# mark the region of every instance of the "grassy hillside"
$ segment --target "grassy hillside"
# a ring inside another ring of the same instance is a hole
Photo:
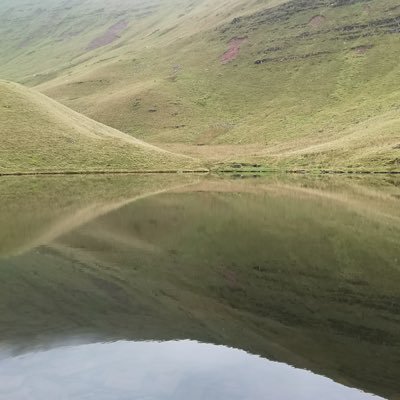
[[[400,10],[397,0],[262,0],[254,1],[234,0],[224,1],[154,0],[150,2],[119,0],[109,4],[102,0],[63,3],[55,1],[40,9],[38,0],[18,0],[22,7],[14,7],[6,0],[0,7],[0,32],[3,38],[0,48],[0,76],[29,84],[85,115],[134,136],[170,149],[219,161],[250,162],[285,168],[400,170],[399,68],[398,57],[400,50]],[[23,39],[19,27],[23,24],[25,33]]]
[[[193,159],[173,154],[162,150],[135,139],[128,135],[94,121],[54,101],[39,93],[16,84],[0,81],[0,173],[92,171],[110,171],[127,170],[131,171],[164,170],[174,170],[195,168],[196,164]]]
[[[120,47],[128,42],[131,46],[140,41],[138,47],[143,47],[145,42],[152,42],[155,37],[159,43],[167,43],[181,35],[185,36],[214,27],[223,19],[236,15],[239,10],[261,7],[256,0],[249,1],[244,8],[243,0],[231,0],[229,5],[223,0],[202,0],[195,2],[187,0],[116,0],[109,2],[102,0],[70,1],[54,0],[3,0],[0,5],[0,32],[4,38],[0,46],[1,71],[8,79],[36,83],[58,75],[72,66],[86,62],[109,51]],[[275,0],[268,3],[279,3],[283,0]],[[25,33],[21,34],[21,25]]]
[[[56,237],[50,237],[15,257],[0,257],[0,340],[28,347],[75,335],[92,335],[102,340],[125,339],[167,339],[188,338],[232,346],[307,369],[394,400],[399,393],[398,371],[399,349],[399,282],[400,278],[398,180],[361,178],[316,179],[287,176],[282,179],[275,176],[265,179],[225,181],[206,180],[195,186],[182,188],[136,201],[97,217]],[[91,191],[110,198],[130,198],[129,188],[150,185],[138,177],[121,178],[104,184],[104,178],[89,179]],[[28,209],[32,197],[17,180],[10,180],[8,192],[18,193],[18,197],[2,200],[0,209],[20,220],[19,210]],[[44,223],[46,211],[53,216],[57,208],[52,184],[38,177],[42,203],[41,213]],[[74,203],[83,181],[74,176],[66,181],[51,177],[56,188],[70,187],[65,196]],[[13,228],[15,242],[26,243],[25,225]],[[14,220],[9,217],[0,225],[8,227]],[[60,201],[60,210],[65,209],[65,202]],[[52,228],[47,223],[42,230]]]

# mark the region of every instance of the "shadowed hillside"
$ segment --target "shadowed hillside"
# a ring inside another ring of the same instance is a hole
[[[16,84],[0,81],[0,173],[78,172],[129,170],[127,171],[172,170],[195,168],[195,161],[190,158],[169,153],[95,121],[77,113],[39,93]]]

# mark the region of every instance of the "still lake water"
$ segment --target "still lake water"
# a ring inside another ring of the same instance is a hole
[[[96,399],[241,400],[400,399],[400,179],[393,177],[344,177],[270,176],[261,178],[235,179],[213,177],[155,176],[37,177],[0,178],[0,400]]]

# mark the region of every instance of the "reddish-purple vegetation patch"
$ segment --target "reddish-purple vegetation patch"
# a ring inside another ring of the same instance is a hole
[[[236,59],[239,55],[241,46],[244,41],[246,41],[246,38],[242,37],[243,38],[232,38],[229,42],[229,48],[221,57],[221,62],[222,64],[226,64]]]
[[[90,51],[95,49],[101,47],[105,46],[113,42],[119,38],[121,33],[128,27],[129,23],[127,20],[122,20],[113,25],[102,35],[96,38],[88,45],[86,49]]]

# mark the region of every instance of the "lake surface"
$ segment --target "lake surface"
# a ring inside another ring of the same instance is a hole
[[[78,398],[102,400],[109,399],[177,399],[182,400],[219,399],[263,399],[267,396],[275,400],[298,399],[358,400],[379,398],[335,383],[331,380],[300,369],[296,369],[285,364],[274,362],[230,348],[187,341],[161,342],[121,342],[68,346],[17,357],[5,357],[0,366],[0,396],[5,399],[29,398],[33,400]]]
[[[165,175],[138,176],[58,177],[35,178],[25,177],[0,179],[0,400],[63,399],[169,399],[249,399],[300,400],[339,399],[400,399],[400,179],[393,177],[349,177],[271,176],[245,179],[235,178]]]

